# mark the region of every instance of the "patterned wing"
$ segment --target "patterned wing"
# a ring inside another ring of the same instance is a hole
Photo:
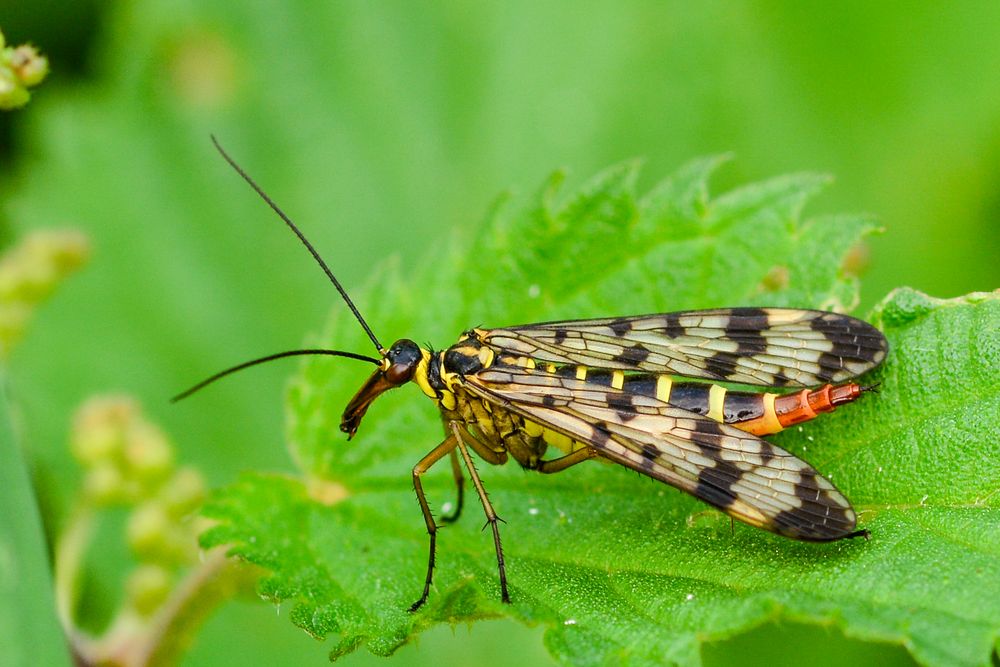
[[[500,352],[526,356],[546,362],[583,365],[596,368],[660,372],[705,379],[766,386],[809,386],[841,382],[870,370],[885,358],[888,343],[880,331],[859,319],[830,312],[776,308],[737,308],[680,312],[620,318],[554,322],[478,331],[484,342]]]
[[[527,419],[596,449],[600,455],[641,473],[674,486],[747,523],[792,538],[814,541],[830,541],[853,534],[857,518],[849,502],[831,483],[801,459],[757,437],[652,398],[535,370],[499,365],[465,377],[462,386],[476,396],[518,414]]]

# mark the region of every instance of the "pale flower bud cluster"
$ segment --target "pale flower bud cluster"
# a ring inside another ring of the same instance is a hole
[[[85,236],[77,231],[62,231],[44,230],[29,233],[15,245],[0,256],[0,361],[7,358],[13,345],[20,339],[35,309],[56,287],[66,276],[81,265],[89,255],[89,245]]]
[[[9,110],[24,106],[30,100],[30,93],[28,89],[39,84],[48,75],[49,67],[47,58],[39,53],[33,45],[26,44],[15,47],[7,46],[2,33],[0,33],[0,110]]]
[[[83,501],[95,508],[122,506],[130,508],[126,530],[127,545],[140,565],[129,574],[126,586],[128,606],[143,617],[153,614],[173,587],[177,574],[195,559],[197,552],[197,527],[193,519],[205,496],[205,484],[201,475],[191,467],[176,467],[174,448],[160,429],[145,418],[136,402],[129,397],[94,397],[81,407],[75,418],[70,442],[73,455],[84,468]]]

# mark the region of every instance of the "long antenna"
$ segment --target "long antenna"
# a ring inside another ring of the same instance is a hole
[[[187,397],[219,379],[231,374],[249,367],[277,359],[286,357],[308,355],[322,355],[346,357],[363,361],[367,361],[376,365],[380,363],[378,359],[354,353],[334,350],[320,349],[300,349],[273,354],[242,363],[219,372],[200,382],[170,399],[172,403],[179,401]]]
[[[386,352],[340,283],[327,265],[309,241],[294,223],[244,170],[225,150],[214,135],[211,135],[211,139],[216,148],[222,156],[233,168],[255,191],[286,224],[295,234],[311,254],[340,294],[375,346],[380,355],[384,356]]]

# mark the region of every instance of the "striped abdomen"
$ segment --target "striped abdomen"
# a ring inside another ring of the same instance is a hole
[[[772,393],[736,391],[729,390],[721,385],[697,382],[679,382],[664,374],[627,374],[621,371],[594,370],[581,366],[556,366],[549,364],[539,364],[539,368],[548,372],[655,398],[722,423],[730,424],[755,435],[766,435],[776,433],[790,426],[811,420],[820,413],[833,411],[837,406],[856,400],[864,390],[859,384],[825,385],[815,390],[805,389],[794,393],[781,395]]]
[[[718,385],[685,382],[672,384],[669,397],[665,400],[671,404],[734,426],[756,435],[765,435],[779,432],[784,428],[813,419],[820,413],[833,411],[837,406],[856,400],[863,389],[855,383],[839,385],[827,385],[815,390],[804,389],[796,393],[781,395],[766,393],[730,391]],[[640,386],[631,387],[626,383],[626,390],[640,392]]]

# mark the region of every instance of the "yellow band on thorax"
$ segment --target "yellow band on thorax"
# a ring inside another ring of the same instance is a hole
[[[424,393],[429,397],[433,398],[437,398],[437,394],[430,385],[428,377],[428,371],[430,359],[430,354],[428,351],[421,349],[421,359],[416,368],[413,379]]]

